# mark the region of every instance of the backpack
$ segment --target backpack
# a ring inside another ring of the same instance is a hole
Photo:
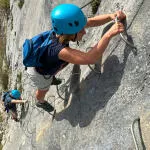
[[[2,95],[2,98],[1,98],[4,103],[5,108],[5,112],[6,110],[8,113],[9,110],[7,101],[5,101],[6,96],[11,92],[9,90],[8,92],[4,92]]]
[[[1,98],[4,103],[5,101],[5,99],[6,95],[10,92],[3,92],[2,97],[3,98]]]
[[[40,67],[44,66],[40,63],[40,58],[44,52],[48,48],[52,41],[51,38],[51,36],[54,31],[52,30],[48,31],[47,31],[35,36],[31,39],[26,39],[23,45],[23,63],[25,66],[26,67]]]

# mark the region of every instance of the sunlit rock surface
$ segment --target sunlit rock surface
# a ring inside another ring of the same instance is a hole
[[[29,104],[24,107],[21,114],[21,107],[18,108],[21,119],[20,123],[16,123],[9,119],[9,127],[3,141],[4,146],[3,150],[89,150],[131,150],[136,149],[131,131],[131,125],[134,119],[149,111],[150,107],[149,99],[150,93],[149,87],[150,81],[149,75],[150,73],[150,33],[148,32],[150,29],[150,0],[116,0],[112,1],[106,0],[102,0],[98,10],[97,14],[113,13],[119,9],[123,9],[127,16],[126,26],[128,37],[128,41],[138,49],[135,49],[129,46],[121,39],[120,35],[113,38],[110,43],[104,54],[102,62],[102,75],[98,74],[93,71],[87,66],[70,65],[57,76],[64,78],[62,86],[59,86],[57,91],[55,86],[51,87],[47,96],[47,100],[56,108],[56,115],[54,120],[52,120],[52,115],[36,107],[35,102],[34,93],[35,89],[30,82],[22,64],[22,57],[21,48],[23,43],[26,38],[30,38],[35,35],[43,31],[49,30],[51,26],[49,22],[49,13],[51,8],[65,1],[36,0],[26,0],[21,10],[18,8],[17,1],[11,1],[12,15],[13,19],[9,20],[7,39],[7,55],[12,67],[11,86],[13,88],[15,84],[17,73],[23,72],[22,78],[23,90],[23,98],[29,100]],[[75,43],[73,46],[84,51],[89,47],[93,46],[98,41],[109,24],[102,26],[88,29],[83,41],[78,48]],[[84,0],[66,1],[81,6],[85,4]],[[91,16],[91,7],[89,5],[83,10],[87,16]]]

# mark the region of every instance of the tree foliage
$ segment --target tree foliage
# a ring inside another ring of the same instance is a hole
[[[10,0],[0,0],[0,15],[3,14],[4,14],[8,15],[10,11]]]
[[[92,8],[92,12],[94,15],[97,11],[100,4],[101,0],[93,0],[91,4]]]

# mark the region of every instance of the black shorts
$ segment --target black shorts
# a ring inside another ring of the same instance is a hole
[[[8,109],[14,112],[17,112],[16,104],[9,103],[8,105]]]

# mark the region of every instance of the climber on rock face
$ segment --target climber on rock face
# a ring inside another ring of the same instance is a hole
[[[94,64],[101,58],[103,53],[107,47],[112,37],[124,31],[124,25],[120,22],[115,23],[97,42],[88,52],[84,52],[78,49],[71,48],[69,45],[69,41],[76,42],[81,41],[84,34],[86,34],[85,28],[100,26],[113,20],[117,17],[120,21],[126,18],[126,15],[122,11],[118,11],[114,13],[101,15],[90,18],[87,19],[81,9],[77,6],[73,4],[60,4],[53,9],[50,15],[53,31],[51,37],[52,41],[50,45],[45,51],[40,58],[40,61],[43,66],[41,67],[28,67],[27,72],[30,78],[37,88],[36,95],[37,102],[36,105],[45,109],[49,109],[49,111],[53,111],[55,109],[45,100],[45,96],[49,89],[50,85],[57,85],[61,83],[61,80],[55,78],[56,73],[65,67],[66,67],[68,63],[77,64],[81,65]]]
[[[28,101],[26,100],[22,100],[21,97],[21,93],[17,90],[10,90],[10,91],[3,93],[2,98],[4,104],[5,110],[6,111],[8,112],[6,113],[10,112],[13,120],[18,121],[17,114],[16,104],[24,104]]]

